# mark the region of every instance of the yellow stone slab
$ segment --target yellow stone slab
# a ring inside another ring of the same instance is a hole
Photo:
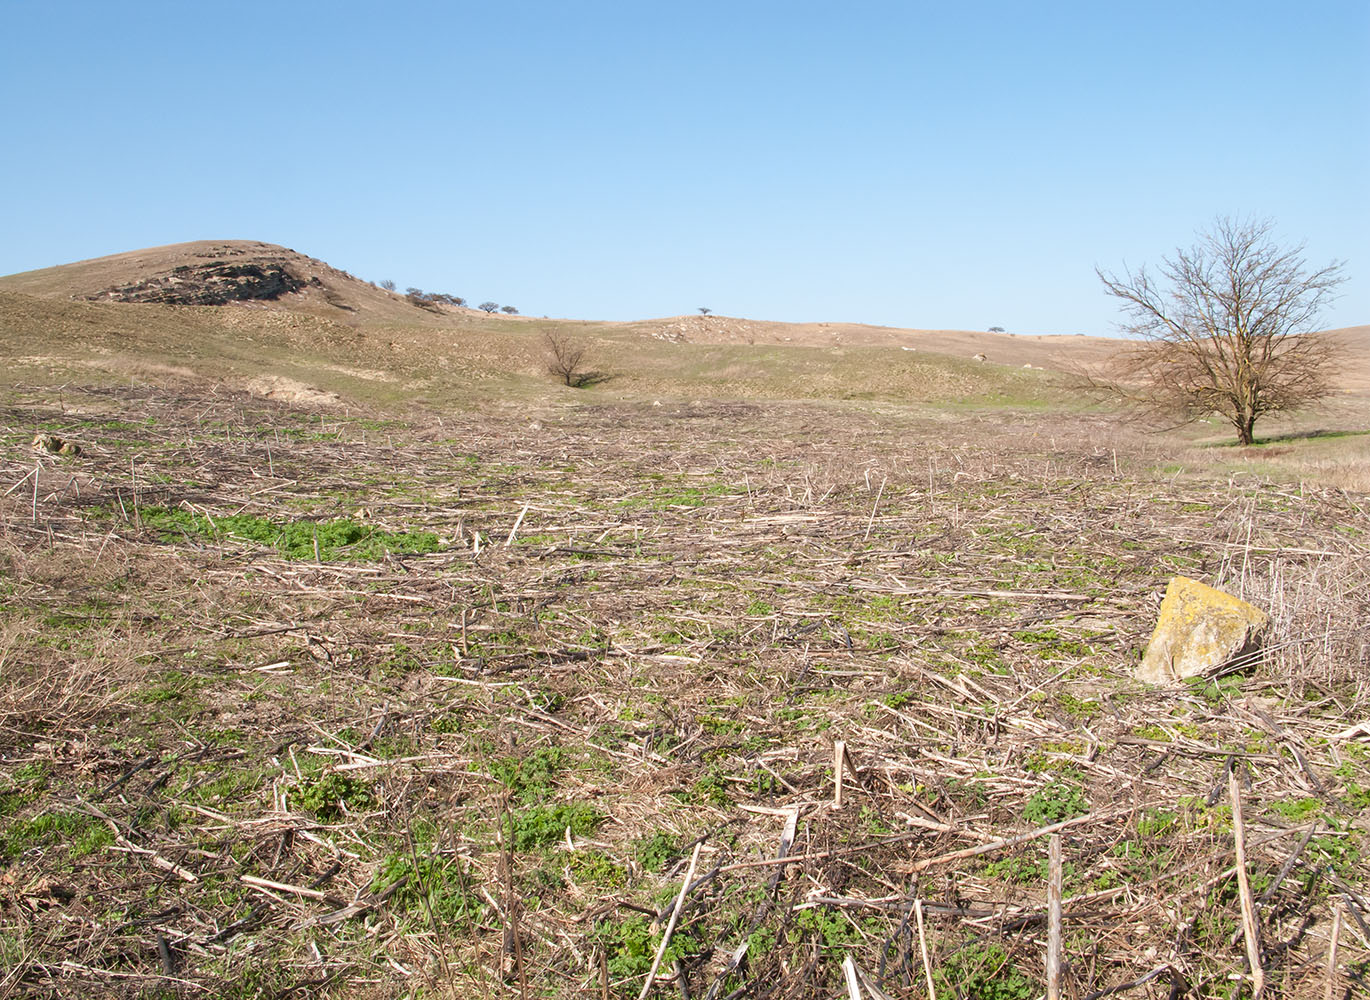
[[[1136,674],[1139,679],[1154,684],[1173,684],[1186,678],[1213,672],[1240,656],[1253,652],[1270,618],[1261,609],[1229,594],[1189,578],[1177,576],[1170,581],[1161,605],[1156,628]]]

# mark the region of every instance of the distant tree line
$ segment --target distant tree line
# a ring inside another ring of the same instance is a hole
[[[438,307],[444,305],[462,307],[467,306],[467,300],[463,297],[442,292],[431,292],[412,286],[405,289],[405,299],[414,305],[435,312],[439,311]],[[512,305],[500,305],[492,301],[484,301],[476,307],[490,314],[499,311],[508,315],[517,315],[520,311]],[[396,283],[392,280],[387,279],[377,282],[378,287],[390,292],[396,292]]]
[[[427,292],[417,287],[408,287],[405,293],[407,300],[416,305],[424,308],[430,305],[441,305],[464,306],[467,300],[462,297],[442,292]]]

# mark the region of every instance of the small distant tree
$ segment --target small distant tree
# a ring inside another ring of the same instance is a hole
[[[484,311],[488,314],[491,314],[496,311],[499,307],[497,303],[491,301],[487,301],[480,304],[478,308]]]
[[[699,307],[698,310],[702,316],[707,316],[711,314],[712,311],[713,310],[707,307]]]
[[[577,387],[585,384],[593,379],[595,374],[584,368],[587,350],[584,344],[559,331],[547,330],[543,337],[547,355],[547,369],[550,374],[562,380],[567,387]]]
[[[1191,250],[1177,250],[1173,258],[1163,259],[1156,276],[1143,269],[1118,276],[1095,269],[1107,293],[1121,299],[1132,321],[1121,328],[1144,342],[1123,355],[1119,362],[1120,390],[1132,400],[1185,421],[1216,412],[1235,427],[1239,444],[1253,444],[1255,423],[1262,415],[1297,409],[1330,393],[1329,375],[1336,356],[1332,345],[1317,331],[1319,314],[1343,279],[1341,262],[1310,270],[1302,256],[1304,246],[1282,247],[1273,241],[1271,221],[1240,222],[1220,217]]]
[[[992,326],[988,328],[988,332],[997,333],[1003,333],[1007,331],[1001,326]]]
[[[396,289],[396,283],[390,279],[384,279],[379,282],[379,287],[389,292],[394,292]]]
[[[500,311],[509,315],[514,315],[518,314],[518,309],[510,305],[506,305],[501,307]]]

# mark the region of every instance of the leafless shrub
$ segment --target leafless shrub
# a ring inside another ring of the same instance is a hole
[[[567,387],[581,387],[601,379],[603,374],[586,368],[587,347],[581,342],[560,331],[550,330],[545,332],[543,338],[547,359],[547,371],[564,382]]]

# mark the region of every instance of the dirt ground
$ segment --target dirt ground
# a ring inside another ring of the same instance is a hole
[[[1063,997],[1232,997],[1251,985],[1253,952],[1272,997],[1349,997],[1365,990],[1370,964],[1370,729],[1369,505],[1363,492],[1212,467],[1212,452],[1120,428],[1107,414],[941,409],[873,403],[598,398],[404,416],[279,401],[188,381],[19,387],[5,393],[0,489],[0,996],[638,997],[655,968],[655,997],[1035,997],[1046,992],[1051,838],[1061,838]],[[1180,573],[1226,588],[1272,614],[1263,659],[1177,690],[1148,688],[1131,678],[1167,580]],[[34,456],[28,441],[40,429],[80,443],[81,458]]]

